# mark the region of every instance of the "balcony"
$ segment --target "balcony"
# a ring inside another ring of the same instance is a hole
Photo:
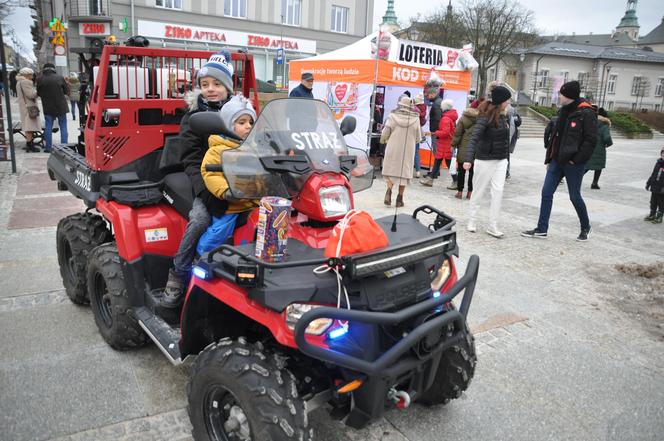
[[[111,13],[111,0],[70,0],[67,4],[67,15],[71,21],[102,21],[104,22],[112,20]]]

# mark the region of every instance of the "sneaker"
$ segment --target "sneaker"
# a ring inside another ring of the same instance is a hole
[[[587,241],[592,231],[592,228],[587,229],[589,230],[582,229],[579,235],[576,240],[579,241]]]
[[[415,177],[418,178],[422,177],[421,176],[421,175],[420,171],[416,171],[415,173]]]
[[[645,221],[650,221],[650,222],[656,219],[656,214],[654,213],[652,213],[642,219]]]
[[[500,231],[495,227],[489,227],[486,231],[486,233],[493,237],[498,238],[502,238],[504,235],[504,233]]]
[[[452,190],[458,190],[458,188],[457,184],[453,182],[453,183],[448,186],[447,189]]]
[[[659,224],[663,223],[664,214],[660,212],[656,216],[651,222],[654,224]]]
[[[524,231],[520,235],[524,237],[537,238],[545,239],[547,236],[547,232],[543,232],[535,228],[535,229]]]
[[[433,187],[433,179],[431,178],[427,178],[421,181],[420,180],[421,185],[429,187]]]
[[[168,278],[164,293],[163,298],[164,303],[170,306],[176,305],[180,302],[184,289],[184,284],[181,278],[177,275],[173,269],[170,269]]]
[[[475,233],[476,231],[476,226],[474,222],[468,222],[466,230],[469,232]]]

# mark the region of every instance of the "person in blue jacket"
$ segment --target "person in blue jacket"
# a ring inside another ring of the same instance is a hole
[[[314,78],[312,73],[308,72],[304,72],[301,76],[301,84],[296,87],[290,92],[289,97],[294,97],[315,99],[312,92],[314,82]]]

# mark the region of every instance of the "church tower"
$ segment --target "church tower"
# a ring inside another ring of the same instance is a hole
[[[394,9],[394,0],[388,0],[387,10],[384,16],[383,15],[383,20],[380,26],[388,31],[388,32],[393,33],[400,29]]]
[[[616,28],[616,33],[625,33],[633,40],[637,41],[639,34],[639,28],[638,19],[636,13],[637,0],[628,0],[625,14],[619,24]]]

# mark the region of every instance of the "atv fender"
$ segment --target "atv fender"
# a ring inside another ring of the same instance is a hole
[[[187,221],[173,208],[165,204],[159,204],[135,208],[112,201],[109,202],[103,199],[98,199],[96,205],[97,209],[112,225],[116,239],[119,256],[130,263],[146,254],[161,256],[174,256],[177,251],[182,238]]]

